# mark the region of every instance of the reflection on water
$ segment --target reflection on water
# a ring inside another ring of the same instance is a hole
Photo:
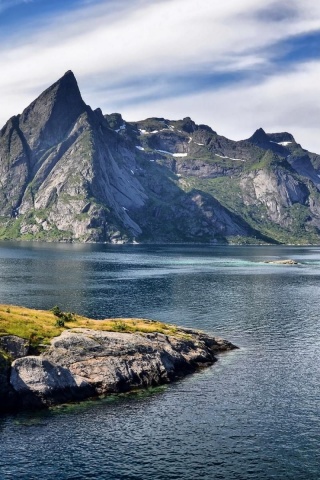
[[[227,338],[240,346],[240,350],[221,356],[214,366],[170,386],[138,394],[103,398],[77,405],[64,406],[49,411],[8,416],[0,420],[0,479],[157,479],[320,479],[318,444],[320,423],[318,398],[320,381],[319,358],[320,334],[319,305],[320,251],[319,247],[246,247],[61,245],[0,243],[0,302],[50,309],[55,303],[65,310],[74,311],[97,318],[109,316],[138,316],[163,320],[203,329]],[[296,266],[264,264],[264,260],[292,258],[300,263]]]

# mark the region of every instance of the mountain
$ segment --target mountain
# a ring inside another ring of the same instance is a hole
[[[126,122],[119,113],[103,115],[100,109],[93,110],[83,102],[74,74],[70,71],[46,90],[19,115],[12,117],[0,132],[0,238],[55,241],[99,242],[175,242],[320,243],[320,156],[303,149],[288,132],[267,133],[260,127],[248,140],[233,141],[219,135],[207,125],[198,125],[188,117],[175,121],[157,117],[135,122]]]

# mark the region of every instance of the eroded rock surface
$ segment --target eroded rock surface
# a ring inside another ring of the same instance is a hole
[[[188,329],[180,330],[180,336],[170,336],[159,333],[123,333],[99,331],[79,328],[64,331],[60,336],[53,339],[50,345],[42,355],[17,358],[12,364],[7,387],[15,398],[15,408],[33,408],[44,407],[65,402],[74,401],[103,394],[124,392],[134,389],[167,383],[194,371],[201,366],[209,366],[217,360],[214,354],[236,348],[231,343]],[[9,397],[3,397],[0,407],[1,412],[10,410]]]
[[[14,335],[5,335],[0,337],[0,349],[7,353],[12,359],[16,359],[27,355],[29,350],[29,344],[26,340]]]

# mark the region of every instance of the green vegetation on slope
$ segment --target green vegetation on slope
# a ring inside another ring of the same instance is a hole
[[[240,177],[221,177],[210,179],[206,178],[188,177],[186,191],[190,190],[194,188],[201,190],[211,195],[232,212],[241,216],[253,229],[257,230],[260,234],[273,239],[279,243],[290,244],[315,244],[319,242],[319,236],[315,227],[308,225],[307,221],[310,213],[307,206],[296,203],[284,210],[283,216],[287,216],[290,221],[288,227],[284,228],[268,219],[266,207],[261,203],[246,205],[243,200],[243,192],[240,186]],[[256,243],[259,238],[239,237],[240,238],[233,237],[228,239],[231,243]]]

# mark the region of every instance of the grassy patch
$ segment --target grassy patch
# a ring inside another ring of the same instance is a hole
[[[270,171],[274,168],[283,168],[291,172],[292,168],[285,158],[279,156],[270,150],[267,150],[263,156],[258,156],[256,160],[252,162],[247,162],[244,166],[244,171],[255,171],[264,169],[265,170]]]
[[[65,326],[58,326],[57,321],[57,317],[52,311],[38,310],[23,307],[0,304],[0,336],[9,334],[16,335],[29,341],[31,346],[37,349],[40,344],[48,344],[52,338],[61,334],[63,330],[81,327],[96,330],[133,333],[138,332],[149,333],[158,332],[166,335],[177,336],[183,338],[189,337],[188,335],[175,326],[161,322],[144,319],[134,318],[113,318],[102,320],[95,320],[75,314],[71,314]]]
[[[3,223],[0,227],[0,239],[8,240],[20,238],[21,236],[20,230],[22,222],[22,218],[17,218],[19,219],[10,219]]]

